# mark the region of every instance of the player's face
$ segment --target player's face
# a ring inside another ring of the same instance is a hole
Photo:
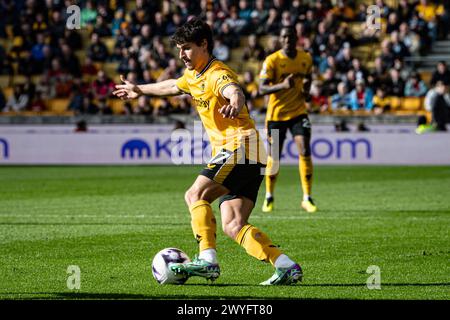
[[[187,69],[191,70],[195,69],[196,70],[200,69],[208,59],[208,52],[205,45],[198,46],[196,43],[190,42],[182,44],[177,44],[177,48],[179,49],[179,57],[184,63]]]
[[[295,33],[290,29],[285,28],[281,30],[280,37],[280,42],[284,50],[294,50],[296,47],[297,37]]]

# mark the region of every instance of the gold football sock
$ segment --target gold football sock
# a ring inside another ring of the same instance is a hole
[[[279,167],[279,162],[274,161],[272,157],[269,156],[267,162],[266,172],[265,181],[266,189],[266,193],[269,193],[273,195],[278,174]]]
[[[248,254],[262,261],[269,262],[273,265],[278,257],[282,254],[281,250],[276,247],[272,242],[265,233],[264,233],[257,228],[249,224],[247,224],[240,230],[235,240],[236,242],[244,248]]]
[[[209,248],[216,249],[216,220],[213,214],[211,206],[209,202],[204,200],[199,200],[192,204],[189,208],[191,215],[191,223],[193,232],[196,239],[199,244],[199,250],[202,251]]]
[[[304,195],[308,195],[309,196],[311,195],[312,187],[312,178],[313,168],[311,156],[300,156],[299,161],[299,169],[302,188]]]

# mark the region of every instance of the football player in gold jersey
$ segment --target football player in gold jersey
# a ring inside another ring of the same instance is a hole
[[[309,92],[311,81],[312,59],[310,54],[296,48],[297,38],[295,31],[292,27],[282,27],[279,38],[283,48],[266,57],[260,73],[260,93],[269,95],[269,99],[266,116],[266,125],[270,149],[267,165],[266,182],[266,197],[262,210],[267,213],[274,209],[274,190],[279,168],[279,162],[286,134],[289,128],[299,151],[299,169],[301,184],[303,192],[303,199],[300,205],[308,212],[316,212],[317,208],[311,196],[313,167],[311,157],[310,141],[311,137],[311,126],[304,101],[309,97]]]
[[[124,84],[117,85],[114,94],[123,99],[136,98],[143,94],[153,96],[168,96],[184,94],[190,94],[208,135],[212,146],[212,158],[185,194],[185,199],[191,215],[191,224],[194,235],[199,244],[199,256],[194,258],[192,262],[173,264],[171,268],[173,272],[191,276],[200,276],[214,281],[220,274],[216,250],[216,221],[210,204],[218,198],[223,231],[245,249],[248,254],[259,260],[271,263],[275,268],[275,274],[261,285],[284,285],[294,283],[302,279],[302,268],[275,246],[266,234],[247,222],[256,201],[258,191],[263,178],[263,171],[266,155],[254,123],[250,117],[245,102],[245,97],[234,72],[227,66],[212,56],[213,44],[213,37],[211,29],[205,22],[194,18],[178,28],[172,38],[179,51],[179,58],[184,62],[186,69],[180,78],[167,80],[157,83],[137,85],[123,79]]]

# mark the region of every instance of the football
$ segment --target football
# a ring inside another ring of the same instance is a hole
[[[189,277],[182,275],[178,275],[174,273],[170,270],[170,265],[174,263],[185,263],[191,261],[187,254],[181,250],[176,248],[165,248],[157,253],[153,259],[152,266],[152,274],[156,281],[160,284],[184,284]]]

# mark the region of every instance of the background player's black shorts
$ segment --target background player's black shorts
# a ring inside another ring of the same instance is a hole
[[[288,128],[293,136],[299,135],[304,136],[311,136],[311,124],[307,114],[303,114],[294,118],[290,120],[284,121],[268,121],[267,124],[268,135],[271,136],[271,130],[276,129],[280,130],[280,140],[281,138],[285,139]]]
[[[271,146],[273,143],[273,130],[278,130],[279,146],[279,156],[280,158],[287,132],[288,128],[293,136],[300,135],[309,138],[311,137],[311,124],[307,114],[303,114],[294,118],[290,120],[284,121],[267,121],[267,131],[268,139]]]
[[[247,159],[240,161],[233,160],[233,156],[237,153],[226,150],[222,150],[217,156],[210,160],[206,167],[205,166],[199,174],[207,177],[216,182],[221,184],[231,191],[230,193],[224,196],[219,199],[219,206],[225,201],[234,199],[242,196],[251,200],[256,203],[259,189],[264,177],[264,164],[252,162]]]

